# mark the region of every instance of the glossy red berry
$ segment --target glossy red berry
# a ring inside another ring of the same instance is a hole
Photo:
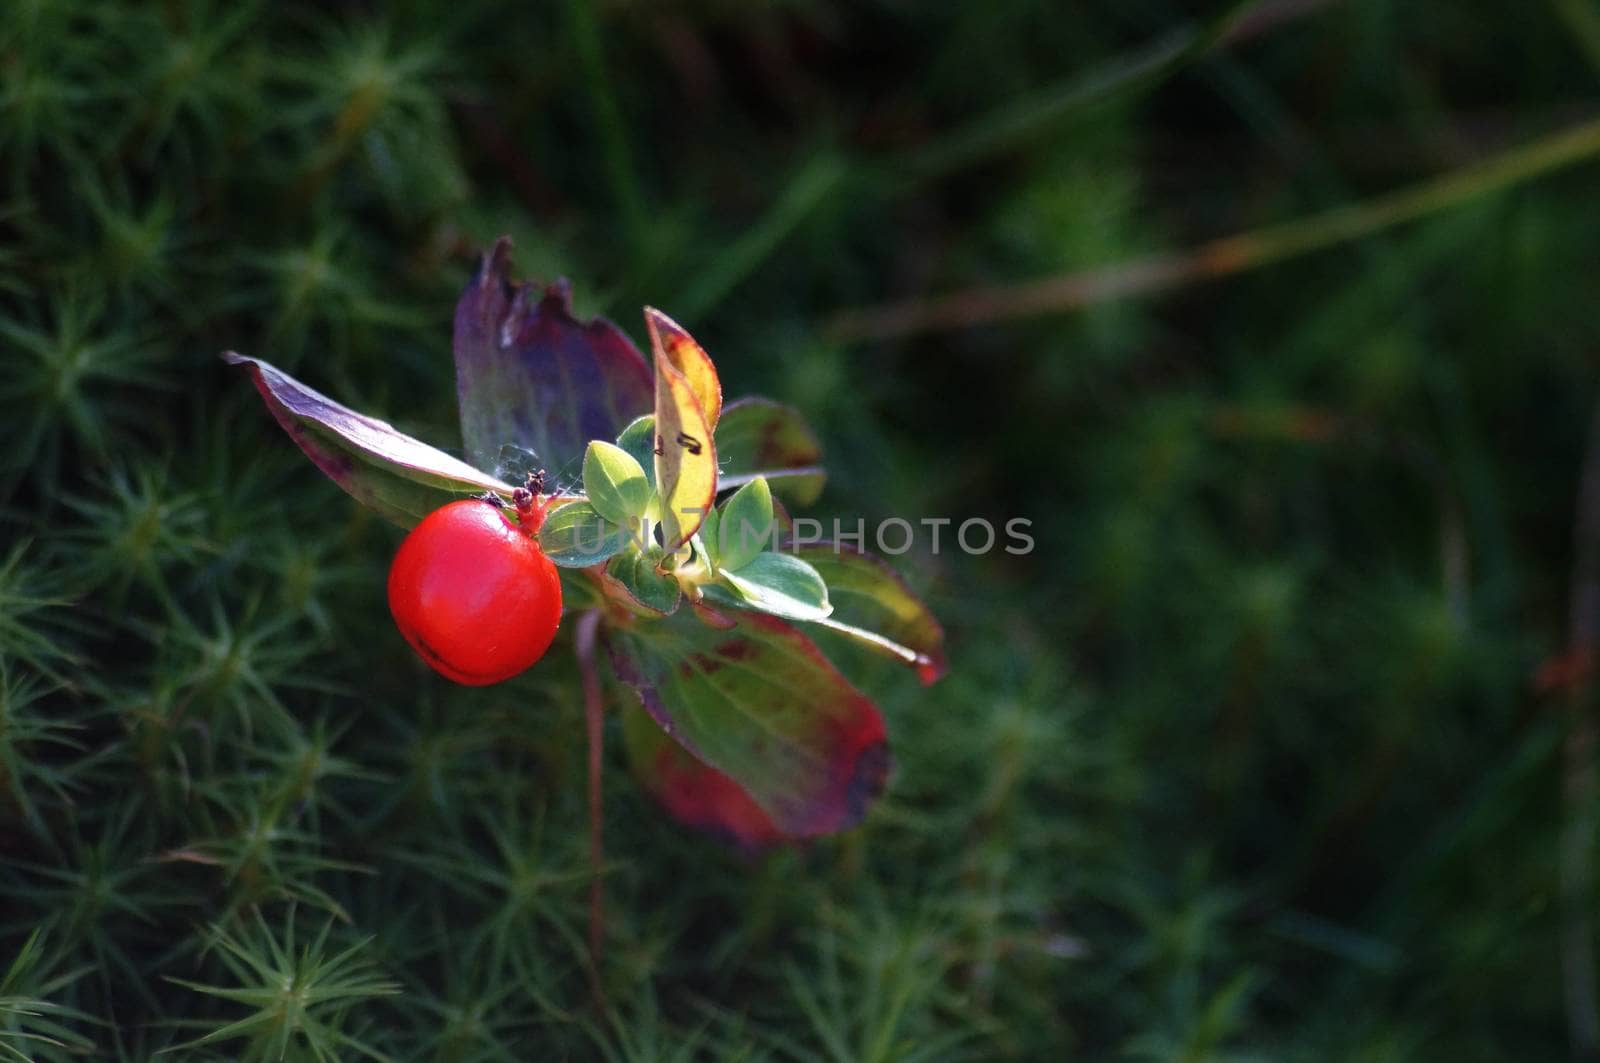
[[[465,685],[486,685],[509,679],[532,665],[545,653],[558,628],[562,604],[559,574],[529,532],[487,501],[472,499],[450,503],[428,515],[404,539],[392,563],[388,583],[389,605],[400,632],[429,665],[449,679]]]

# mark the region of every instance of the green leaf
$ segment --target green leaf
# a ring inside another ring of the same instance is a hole
[[[720,543],[722,538],[721,529],[722,510],[714,506],[707,513],[705,519],[697,533],[698,548],[704,551],[713,563],[720,565],[721,550]]]
[[[264,361],[228,352],[221,357],[230,364],[246,368],[272,415],[314,463],[354,498],[400,526],[410,528],[435,509],[466,494],[490,491],[509,496],[512,487],[443,452],[396,430],[388,423],[356,412],[332,400]]]
[[[859,822],[886,782],[890,762],[883,720],[876,707],[834,669],[811,641],[785,621],[758,613],[740,612],[732,629],[722,631],[702,623],[690,610],[680,610],[667,619],[610,630],[605,638],[619,676],[639,693],[643,705],[665,732],[698,760],[730,778],[751,797],[784,835],[809,836],[838,831]]]
[[[626,423],[651,409],[651,372],[641,353],[622,331],[602,317],[583,322],[572,314],[570,287],[562,280],[545,287],[510,282],[510,240],[502,237],[485,259],[458,302],[454,322],[454,353],[463,438],[468,457],[486,468],[507,441],[535,451],[553,471],[579,459],[589,439],[612,439]]]
[[[608,520],[626,527],[631,519],[643,516],[651,496],[651,488],[640,464],[619,446],[599,440],[590,441],[584,458],[583,475],[585,494],[595,510]]]
[[[820,623],[858,643],[916,668],[923,682],[929,685],[947,672],[943,627],[928,607],[881,558],[828,541],[792,547],[795,556],[809,563],[826,583],[834,612]]]
[[[769,480],[772,489],[798,505],[810,505],[821,493],[825,480],[818,440],[802,416],[793,408],[762,398],[744,398],[725,406],[716,427],[716,447],[719,460],[719,486],[732,487],[762,476]]]
[[[723,570],[720,576],[732,586],[747,605],[773,615],[802,620],[821,620],[829,616],[832,610],[828,595],[828,587],[816,570],[805,561],[790,554],[778,553],[761,553],[736,572]]]
[[[654,457],[655,434],[654,429],[654,416],[646,414],[633,420],[618,436],[616,440],[617,445],[639,463],[652,490],[655,490]]]
[[[606,521],[588,502],[578,501],[564,504],[553,510],[546,518],[539,532],[539,545],[552,562],[561,567],[580,568],[600,564],[622,550],[630,541],[628,530],[612,522]]]
[[[664,555],[657,547],[646,550],[628,549],[613,556],[597,578],[605,595],[638,616],[658,617],[670,614],[678,608],[681,592],[678,582],[672,575],[656,571]]]
[[[742,570],[776,539],[773,501],[765,477],[759,477],[735,492],[721,507],[719,520],[714,533],[717,540],[714,549],[722,567],[732,570]]]

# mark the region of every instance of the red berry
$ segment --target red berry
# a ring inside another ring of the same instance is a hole
[[[429,514],[404,539],[393,561],[388,582],[389,606],[401,633],[431,667],[456,683],[477,686],[501,682],[527,669],[545,653],[558,628],[562,604],[558,570],[523,527],[515,525],[492,504],[477,499],[452,502]]]

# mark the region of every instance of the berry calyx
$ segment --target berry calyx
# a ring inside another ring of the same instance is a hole
[[[544,522],[549,508],[550,498],[545,496],[546,472],[541,469],[528,474],[525,484],[512,492],[511,504],[525,533],[531,537],[537,535]],[[497,495],[490,495],[489,500],[498,506],[503,504]]]
[[[389,606],[401,634],[430,666],[447,678],[465,685],[488,685],[512,678],[536,662],[546,652],[559,626],[562,601],[558,571],[532,536],[544,508],[532,500],[527,525],[515,523],[486,500],[468,499],[447,504],[424,518],[404,539],[391,566],[388,583]]]

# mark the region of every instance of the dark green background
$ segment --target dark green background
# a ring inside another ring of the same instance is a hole
[[[1148,298],[884,341],[830,339],[833,314],[850,307],[1104,267],[1378,196],[1592,119],[1600,108],[1600,15],[1590,1],[1242,3],[1251,35],[1134,79],[1127,66],[1205,31],[1220,7],[1160,2],[309,3],[7,1],[0,13],[0,964],[41,931],[0,987],[0,1053],[130,1059],[214,1033],[179,1058],[355,1056],[358,1044],[397,1059],[1560,1059],[1597,1004],[1562,956],[1588,956],[1594,793],[1562,783],[1586,691],[1534,679],[1571,642],[1575,513],[1600,351],[1600,169],[1587,163],[1302,257]],[[677,316],[713,354],[729,394],[762,393],[800,406],[820,431],[833,478],[816,517],[1029,517],[1039,548],[1027,557],[917,551],[898,562],[948,625],[952,674],[930,691],[877,661],[839,659],[884,708],[899,767],[862,830],[752,862],[674,826],[633,784],[610,736],[606,1013],[587,1003],[582,702],[566,639],[528,676],[489,690],[453,689],[424,670],[391,626],[381,588],[398,532],[362,512],[303,459],[217,352],[236,347],[429,441],[455,447],[449,315],[479,249],[510,232],[525,276],[572,278],[579,304],[640,336],[642,303]]]

